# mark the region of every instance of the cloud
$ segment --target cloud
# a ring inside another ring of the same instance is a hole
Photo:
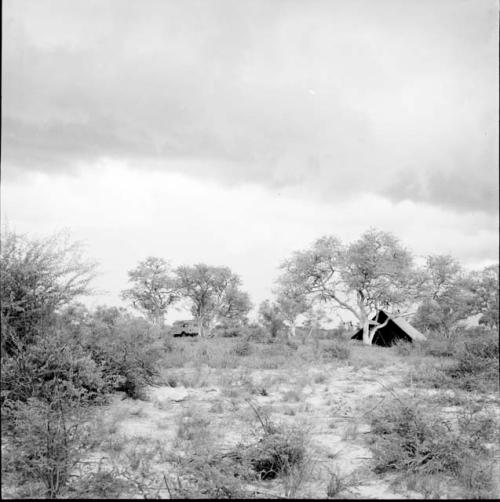
[[[391,199],[421,201],[465,211],[497,212],[498,189],[498,90],[497,5],[492,2],[439,0],[415,2],[379,1],[330,2],[260,1],[244,2],[222,1],[78,1],[9,1],[5,3],[2,141],[4,173],[11,176],[25,172],[72,172],[108,157],[144,169],[174,171],[231,185],[252,183],[277,189],[305,186],[310,198],[347,199],[368,191]]]
[[[357,200],[341,201],[304,200],[288,188],[278,196],[275,191],[253,185],[238,185],[228,188],[216,183],[168,172],[153,170],[145,177],[142,172],[111,161],[106,161],[76,176],[69,176],[35,173],[25,182],[2,182],[1,205],[2,219],[19,232],[31,235],[46,235],[69,226],[73,238],[86,242],[88,256],[99,261],[101,274],[95,282],[96,289],[107,292],[91,300],[97,303],[118,304],[120,291],[127,287],[127,272],[148,255],[159,256],[171,261],[174,266],[201,262],[228,266],[242,277],[244,287],[250,294],[255,305],[269,297],[281,262],[295,250],[308,247],[317,238],[325,234],[339,235],[343,242],[352,242],[371,226],[392,232],[419,257],[429,254],[452,254],[467,267],[478,268],[498,260],[498,218],[485,214],[458,214],[448,209],[408,201],[396,203],[372,194],[362,194]]]

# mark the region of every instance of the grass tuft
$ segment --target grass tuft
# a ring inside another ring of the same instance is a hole
[[[351,353],[351,349],[347,341],[343,339],[332,339],[327,342],[322,348],[322,353],[324,358],[328,359],[349,360]]]

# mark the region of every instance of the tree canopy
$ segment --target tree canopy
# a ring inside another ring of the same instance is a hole
[[[283,328],[285,326],[282,311],[276,303],[272,303],[267,299],[260,304],[258,313],[260,322],[269,332],[272,338],[276,338],[279,333]]]
[[[470,283],[460,264],[451,255],[429,255],[426,260],[426,265],[422,273],[423,280],[422,289],[422,301],[415,315],[414,323],[419,329],[439,331],[443,334],[449,334],[451,329],[456,326],[458,322],[468,317],[472,312]]]
[[[128,300],[132,303],[133,307],[145,314],[153,323],[161,326],[164,322],[164,317],[170,305],[177,301],[179,297],[176,278],[173,274],[167,261],[161,258],[153,257],[149,257],[145,260],[140,262],[137,267],[128,272],[129,280],[132,284],[132,287],[122,292],[122,298]]]
[[[315,241],[309,249],[296,252],[281,265],[282,273],[280,281],[294,284],[307,296],[330,303],[339,308],[347,310],[353,314],[363,327],[363,343],[371,344],[376,331],[385,325],[370,319],[381,309],[395,313],[408,308],[418,295],[418,276],[415,271],[411,253],[402,246],[396,237],[386,232],[370,229],[357,240],[345,246],[338,237],[332,236],[325,236]]]
[[[499,312],[500,308],[499,301],[499,263],[485,267],[481,272],[473,273],[470,278],[470,289],[473,295],[472,304],[472,309],[474,313],[481,313],[479,323],[488,326],[493,327],[498,329],[499,325]]]
[[[61,232],[45,238],[31,238],[6,229],[2,233],[2,245],[0,251],[0,267],[1,279],[0,294],[2,327],[9,332],[15,333],[18,340],[29,343],[41,327],[48,322],[54,312],[81,295],[91,294],[90,283],[95,276],[97,263],[84,258],[82,244],[71,241],[67,233]],[[10,344],[13,340],[7,341],[8,337],[3,337],[4,343]]]
[[[199,326],[200,335],[210,334],[215,322],[220,319],[229,318],[233,320],[240,319],[246,316],[251,307],[248,295],[239,289],[241,282],[240,278],[227,267],[210,266],[205,264],[197,264],[192,266],[179,266],[176,271],[179,291],[181,295],[189,299],[191,303],[191,311]]]

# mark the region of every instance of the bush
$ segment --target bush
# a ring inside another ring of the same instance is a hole
[[[417,407],[402,404],[396,401],[372,418],[372,432],[379,437],[374,447],[376,463],[374,470],[378,473],[403,470],[412,472],[417,470],[424,471],[428,474],[451,468],[456,469],[459,461],[450,448],[450,443],[446,428],[443,423],[436,420],[429,422],[428,417],[424,417]]]
[[[304,431],[297,428],[289,428],[282,425],[276,425],[262,409],[258,409],[248,401],[258,420],[262,428],[263,435],[256,442],[245,447],[240,445],[237,455],[251,466],[260,479],[264,480],[273,479],[281,475],[287,475],[291,473],[293,469],[299,468],[305,460],[306,452],[306,435]],[[244,453],[241,457],[239,452]]]
[[[158,362],[163,352],[161,340],[157,340],[150,324],[145,320],[123,315],[110,322],[106,322],[95,318],[83,337],[83,343],[85,347],[99,364],[106,378],[114,383],[114,390],[123,391],[130,397],[135,399],[143,397],[143,392],[145,387],[152,384],[159,375],[158,368]]]
[[[14,354],[2,354],[1,378],[2,382],[2,413],[4,438],[8,447],[2,457],[8,467],[17,477],[20,485],[27,481],[39,481],[45,486],[47,498],[55,498],[64,490],[69,481],[69,475],[83,453],[86,431],[82,425],[83,415],[88,405],[101,399],[111,388],[111,384],[103,374],[100,367],[84,349],[65,331],[54,328],[38,335],[31,343],[18,343]]]
[[[499,354],[499,347],[498,332],[492,331],[484,331],[477,334],[473,332],[467,335],[464,344],[464,349],[474,358],[485,360],[498,360]],[[463,354],[462,350],[459,354]]]
[[[2,328],[9,325],[13,330],[9,334],[15,333],[17,340],[25,344],[33,343],[39,333],[52,324],[53,316],[57,309],[69,303],[77,296],[90,293],[89,283],[94,275],[96,264],[83,259],[81,245],[77,243],[71,243],[67,235],[60,233],[44,239],[32,239],[5,228],[2,232],[2,245],[0,249],[0,274],[2,278],[0,285],[0,297]],[[16,345],[10,336],[2,336],[2,351],[11,354],[16,351]],[[7,333],[2,329],[2,335]]]
[[[235,346],[232,351],[235,354],[239,356],[246,356],[250,355],[252,351],[252,347],[248,339],[246,339],[238,342]]]
[[[266,330],[262,326],[255,324],[250,324],[241,328],[241,336],[248,340],[252,342],[265,342],[270,338]]]
[[[430,339],[421,346],[425,354],[443,357],[447,357],[447,360],[442,360],[439,365],[428,364],[424,370],[419,370],[412,375],[414,381],[426,385],[430,385],[436,388],[456,388],[468,391],[491,392],[498,391],[499,385],[498,375],[499,371],[498,332],[482,329],[464,330],[458,338],[452,340]]]
[[[289,473],[293,466],[299,465],[304,461],[305,457],[304,434],[297,430],[291,430],[281,429],[270,434],[266,434],[254,445],[247,451],[247,455],[254,470],[262,480],[274,479],[278,476]]]
[[[323,346],[322,349],[323,356],[329,359],[333,358],[341,360],[345,360],[349,359],[351,352],[350,346],[349,346],[347,341],[342,339],[333,339],[328,341],[328,343]]]
[[[438,334],[430,334],[427,340],[422,342],[421,343],[422,350],[423,354],[436,357],[451,357],[455,355],[457,344],[457,340],[447,337],[443,337]]]
[[[36,398],[47,403],[52,403],[55,387],[64,386],[66,399],[70,401],[91,401],[97,399],[110,389],[111,382],[104,376],[99,366],[85,350],[69,338],[65,332],[58,330],[51,330],[39,336],[35,343],[27,345],[22,345],[22,349],[12,355],[3,354],[1,368],[2,403],[27,402],[29,398]]]
[[[489,332],[475,338],[467,340],[456,349],[456,356],[457,362],[451,367],[446,369],[445,372],[452,380],[456,386],[468,391],[481,391],[498,390],[499,358],[499,351],[498,334],[494,332]]]
[[[176,468],[177,473],[176,478],[170,480],[168,489],[172,498],[200,498],[219,499],[223,498],[232,499],[242,499],[251,498],[250,494],[244,486],[243,481],[247,479],[252,479],[250,468],[244,462],[240,455],[236,453],[223,454],[217,451],[213,452],[195,450],[187,457],[178,457]]]
[[[103,470],[100,463],[97,471],[91,471],[80,477],[76,481],[75,486],[72,487],[75,493],[77,498],[87,499],[96,498],[98,499],[123,498],[123,494],[130,494],[131,490],[135,487],[133,482],[128,479],[124,479],[123,476],[118,476],[114,470],[109,471]]]
[[[25,402],[10,403],[12,407],[10,415],[10,433],[6,442],[6,451],[2,453],[3,461],[8,465],[7,469],[14,470],[20,478],[20,483],[34,480],[42,482],[45,487],[47,498],[56,498],[67,485],[72,470],[81,459],[88,444],[88,428],[82,426],[82,409],[79,404],[68,398],[64,384],[53,389],[52,403],[36,398],[30,398]]]
[[[372,445],[375,463],[375,473],[394,472],[404,476],[417,474],[422,477],[439,474],[452,477],[468,491],[472,484],[467,485],[465,474],[473,466],[479,466],[491,460],[492,454],[485,444],[492,441],[498,433],[495,429],[492,418],[473,410],[458,417],[456,429],[435,415],[435,410],[428,412],[414,404],[406,403],[395,399],[385,407],[374,412],[371,422],[374,439]],[[484,488],[491,489],[493,480],[490,472],[487,477],[482,469]]]

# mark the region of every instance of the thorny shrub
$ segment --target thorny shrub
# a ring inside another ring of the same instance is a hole
[[[164,478],[171,496],[177,498],[209,498],[213,499],[224,498],[234,499],[239,498],[249,498],[250,494],[244,485],[245,481],[253,479],[251,469],[240,456],[229,453],[211,452],[205,450],[196,452],[188,457],[179,457],[174,467],[177,476],[170,476],[170,480]]]
[[[6,470],[15,471],[20,478],[20,485],[26,482],[39,481],[45,486],[47,498],[56,498],[66,487],[72,470],[81,459],[89,444],[89,427],[82,425],[82,415],[83,409],[77,402],[67,399],[64,383],[60,382],[60,386],[53,389],[54,394],[51,404],[36,398],[30,398],[25,402],[18,402],[12,405],[11,414],[11,431],[5,443],[6,447],[2,455]]]
[[[161,342],[155,339],[151,326],[144,320],[122,316],[109,320],[95,319],[89,328],[84,332],[83,341],[85,348],[91,353],[94,360],[98,361],[104,375],[115,382],[115,390],[122,390],[130,397],[135,399],[143,397],[143,392],[145,387],[154,383],[159,376],[158,367],[158,362],[162,355]]]
[[[456,340],[449,347],[449,351],[439,353],[440,357],[445,355],[450,356],[442,359],[437,363],[427,362],[425,371],[421,370],[415,371],[412,375],[412,379],[415,383],[436,388],[456,388],[468,391],[491,392],[498,392],[499,384],[499,352],[498,331],[482,329],[462,333],[462,337]],[[427,347],[426,352],[430,354]]]
[[[293,466],[300,465],[305,459],[305,454],[304,435],[298,430],[288,430],[283,428],[271,434],[266,434],[256,443],[249,448],[246,453],[254,470],[262,480],[273,479],[281,475],[289,473]]]
[[[248,401],[247,402],[255,413],[262,429],[263,434],[257,441],[241,449],[246,460],[261,479],[266,480],[289,474],[292,468],[298,467],[305,461],[306,455],[306,432],[298,428],[291,428],[281,424],[276,424],[270,419],[268,414],[258,409]]]
[[[16,353],[12,355],[2,354],[1,377],[3,410],[8,418],[9,403],[25,402],[30,398],[35,398],[43,402],[50,403],[54,400],[54,387],[64,388],[64,399],[70,401],[79,400],[80,404],[84,396],[86,403],[99,398],[102,394],[111,389],[112,381],[105,377],[99,366],[87,351],[67,337],[66,333],[56,330],[51,330],[40,335],[34,343],[24,346]]]
[[[491,461],[492,453],[487,444],[498,437],[491,416],[479,414],[477,409],[458,417],[455,425],[428,411],[423,410],[417,405],[395,400],[382,409],[375,411],[372,417],[373,450],[375,462],[375,473],[394,472],[405,476],[409,474],[423,476],[442,474],[454,478],[456,483],[464,485],[464,489],[469,493],[475,488],[473,481],[480,473],[472,470]],[[483,489],[490,490],[493,482],[492,473],[487,473],[481,468],[481,478],[484,483]],[[469,479],[468,485],[463,481]]]

